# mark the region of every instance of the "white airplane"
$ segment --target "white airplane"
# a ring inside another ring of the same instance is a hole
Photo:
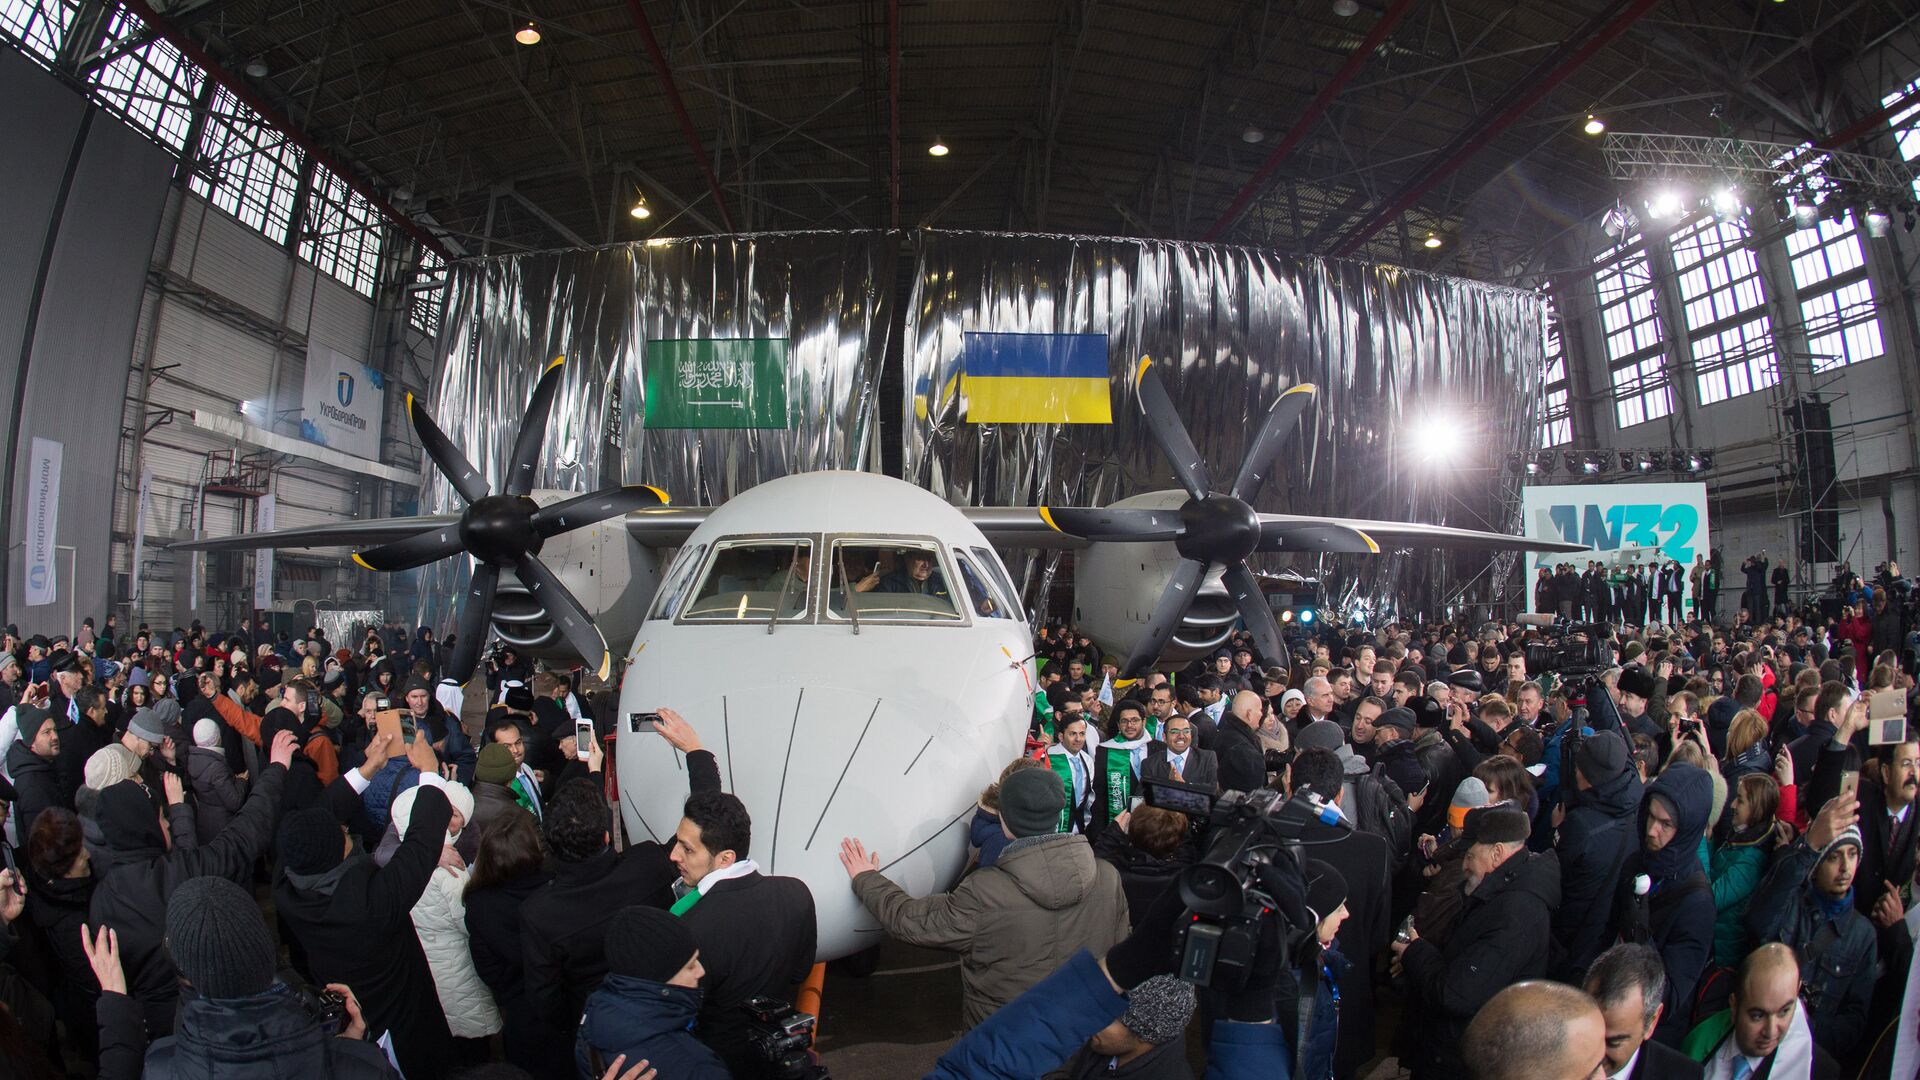
[[[425,450],[468,504],[463,514],[346,523],[175,544],[185,550],[374,545],[352,557],[369,570],[400,571],[456,555],[474,560],[448,673],[465,682],[491,633],[538,656],[581,662],[605,679],[613,667],[605,633],[631,641],[622,678],[616,763],[626,835],[666,841],[677,825],[687,790],[685,763],[675,750],[637,729],[640,714],[671,706],[691,722],[755,822],[750,855],[769,872],[805,879],[816,898],[820,960],[851,954],[879,941],[883,932],[854,898],[836,854],[841,837],[858,836],[879,855],[884,872],[917,896],[948,888],[965,867],[968,823],[978,794],[1023,747],[1035,687],[1031,637],[1018,592],[995,548],[1076,547],[1076,621],[1102,647],[1128,656],[1127,673],[1183,662],[1224,640],[1243,618],[1268,656],[1280,654],[1279,629],[1245,560],[1254,551],[1372,552],[1401,546],[1584,550],[1576,545],[1425,525],[1257,513],[1248,504],[1314,392],[1295,386],[1276,401],[1231,489],[1217,493],[1150,361],[1136,371],[1137,400],[1184,490],[1140,494],[1106,508],[956,507],[905,481],[861,472],[800,473],[760,484],[716,508],[671,506],[655,487],[614,488],[586,494],[531,490],[561,360],[553,361],[538,383],[511,456],[506,490],[497,495],[410,395],[407,409]]]

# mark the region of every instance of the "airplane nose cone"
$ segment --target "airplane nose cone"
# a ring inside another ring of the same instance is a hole
[[[975,797],[1004,763],[1004,750],[964,723],[950,702],[922,692],[908,702],[840,688],[783,686],[733,689],[677,706],[716,758],[722,786],[742,800],[752,818],[750,856],[764,873],[799,877],[811,887],[818,918],[820,959],[852,954],[880,941],[884,934],[855,898],[838,854],[843,837],[857,837],[878,859],[885,876],[918,896],[946,886],[963,867]],[[668,842],[677,826],[688,790],[687,762],[656,734],[630,734],[624,727],[616,744],[621,784],[621,807],[630,838]],[[652,708],[630,678],[621,713]]]

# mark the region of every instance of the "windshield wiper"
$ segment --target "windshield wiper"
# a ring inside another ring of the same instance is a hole
[[[767,634],[772,634],[778,621],[786,599],[789,594],[791,586],[796,576],[795,571],[799,549],[796,544],[794,558],[789,564],[786,577],[767,624]]]
[[[857,594],[847,570],[844,559],[845,551],[844,547],[837,547],[836,555],[841,575],[847,611],[854,636],[859,634],[859,624],[855,599]]]

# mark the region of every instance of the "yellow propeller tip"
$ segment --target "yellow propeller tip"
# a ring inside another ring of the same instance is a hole
[[[1374,554],[1378,554],[1381,550],[1377,542],[1369,535],[1364,532],[1356,530],[1368,546],[1370,553]]]
[[[610,654],[603,652],[603,657],[598,670],[598,678],[603,681],[607,680],[610,673]]]
[[[351,555],[352,561],[361,567],[370,571],[374,571],[378,568],[374,567],[363,558],[361,554],[354,551]]]
[[[411,391],[405,393],[405,405],[410,415],[414,407],[414,395]]]
[[[1048,507],[1042,506],[1037,508],[1038,514],[1045,523],[1052,529],[1057,532],[1065,532],[1057,524],[1054,520]]]
[[[1149,356],[1143,356],[1136,369],[1136,381],[1143,376],[1153,362]]]
[[[670,497],[666,491],[658,487],[651,485],[640,485],[640,486],[653,493],[658,497],[662,505],[666,505],[670,504]]]
[[[1302,393],[1313,394],[1317,393],[1317,385],[1309,383],[1304,383],[1291,387],[1282,394],[1283,397],[1298,393]]]
[[[549,362],[543,370],[542,375],[564,364],[566,358],[563,356],[558,356]]]

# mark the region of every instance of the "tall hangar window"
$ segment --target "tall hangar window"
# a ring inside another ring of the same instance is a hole
[[[1894,131],[1897,145],[1903,159],[1910,163],[1920,161],[1920,102],[1909,106],[1890,116],[1889,125]],[[1920,77],[1889,93],[1883,99],[1883,105],[1890,106],[1900,99],[1920,90]],[[1916,176],[1912,186],[1916,199],[1920,199],[1920,176]]]
[[[201,94],[206,77],[203,71],[164,39],[154,38],[138,44],[146,35],[145,24],[124,10],[116,12],[108,32],[110,44],[103,46],[109,52],[126,49],[93,72],[94,96],[104,107],[176,152],[183,150],[191,130],[194,106]]]
[[[1555,296],[1549,291],[1545,293],[1543,397],[1540,425],[1541,444],[1544,448],[1571,443],[1570,390],[1560,316]]]
[[[1775,385],[1779,378],[1771,323],[1768,317],[1757,259],[1748,244],[1749,234],[1744,224],[1707,215],[1673,232],[1670,242],[1694,364],[1700,403],[1705,406]]]
[[[0,35],[10,39],[27,55],[44,66],[51,66],[58,55],[61,43],[74,20],[80,4],[69,0],[0,0]]]
[[[370,298],[377,282],[381,238],[380,213],[371,203],[330,170],[318,166],[315,173],[307,218],[308,224],[299,244],[299,254],[325,273]]]
[[[1795,285],[1799,295],[1801,316],[1815,372],[1822,372],[1883,355],[1885,350],[1857,222],[1851,212],[1844,212],[1837,222],[1823,203],[1817,225],[1787,233],[1786,242]]]
[[[222,87],[215,90],[201,145],[201,160],[189,178],[189,189],[278,243],[287,242],[303,162],[299,151],[279,132],[265,125],[260,116]]]
[[[446,260],[430,249],[424,249],[419,267],[414,276],[414,285],[425,285],[438,280],[443,283],[431,288],[415,288],[409,295],[409,317],[413,327],[430,336],[437,335],[449,287],[444,283],[448,273]]]
[[[1669,415],[1673,408],[1665,345],[1655,301],[1655,287],[1643,238],[1634,234],[1596,257],[1594,277],[1618,426],[1625,428]]]

